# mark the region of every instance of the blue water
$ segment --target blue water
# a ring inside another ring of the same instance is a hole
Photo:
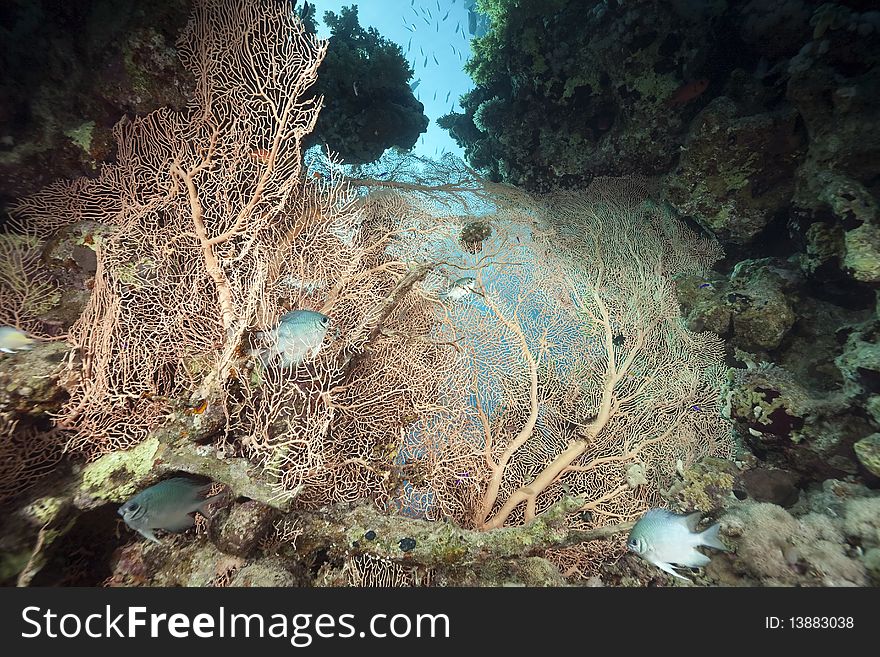
[[[323,16],[326,11],[338,13],[343,6],[358,5],[359,23],[365,28],[374,27],[386,38],[400,45],[415,72],[411,84],[420,81],[414,95],[426,106],[424,112],[430,121],[427,132],[420,137],[413,151],[417,155],[432,157],[448,152],[461,156],[463,152],[445,130],[436,125],[437,118],[452,111],[463,111],[458,102],[459,96],[473,88],[473,83],[462,68],[471,55],[470,42],[471,36],[468,32],[468,0],[423,0],[350,0],[317,0],[318,35],[325,38],[330,36],[328,28],[323,23]],[[448,13],[446,20],[441,19]]]

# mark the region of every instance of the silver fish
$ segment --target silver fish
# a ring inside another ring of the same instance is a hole
[[[279,279],[279,285],[295,290],[300,291],[307,295],[311,295],[327,287],[327,281],[323,279],[313,280],[304,280],[291,275],[287,275]]]
[[[456,302],[471,294],[480,294],[475,290],[476,280],[472,277],[464,277],[457,280],[445,291],[439,294],[440,300]]]
[[[285,313],[281,318],[276,328],[261,335],[262,340],[269,347],[257,352],[266,365],[280,356],[282,366],[286,368],[298,366],[307,358],[314,358],[318,355],[329,326],[329,317],[316,311],[297,309]]]
[[[32,349],[35,343],[35,341],[23,332],[11,326],[0,326],[0,352],[11,354],[21,351]]]
[[[224,493],[205,499],[202,494],[211,486],[180,477],[163,481],[142,491],[127,501],[119,508],[118,512],[128,526],[150,540],[160,544],[152,530],[161,529],[172,532],[182,532],[194,525],[195,521],[192,514],[198,512],[207,517],[206,508]]]
[[[696,528],[701,518],[701,513],[697,512],[687,515],[679,515],[664,509],[650,509],[640,518],[631,531],[627,543],[627,548],[645,560],[677,578],[688,580],[675,571],[673,564],[685,567],[702,567],[709,563],[710,558],[696,550],[699,545],[729,551],[718,536],[719,524],[715,524],[701,532],[696,532]]]

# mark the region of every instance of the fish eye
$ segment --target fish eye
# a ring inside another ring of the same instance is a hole
[[[327,316],[323,316],[321,320],[321,322],[323,325],[327,325],[329,321],[329,319]]]

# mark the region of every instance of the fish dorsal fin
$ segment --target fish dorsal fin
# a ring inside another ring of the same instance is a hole
[[[690,531],[695,532],[699,523],[702,518],[702,513],[698,510],[687,515],[684,519],[686,525]]]

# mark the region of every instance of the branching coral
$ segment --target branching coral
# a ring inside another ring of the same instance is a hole
[[[74,433],[71,445],[94,457],[139,443],[153,461],[148,431],[172,417],[219,419],[214,445],[187,448],[215,452],[227,463],[245,457],[271,480],[276,493],[302,510],[366,499],[375,507],[429,520],[444,518],[483,533],[541,518],[569,492],[578,496],[576,513],[567,515],[568,529],[595,529],[630,520],[659,500],[680,461],[687,467],[704,454],[728,455],[731,435],[718,410],[724,355],[717,335],[691,333],[681,319],[672,277],[701,272],[720,255],[716,245],[695,236],[648,198],[650,189],[640,182],[602,179],[582,193],[534,199],[487,181],[449,160],[439,163],[452,178],[419,172],[417,180],[407,180],[408,164],[350,180],[351,187],[370,192],[356,200],[331,160],[316,178],[302,171],[301,139],[314,127],[321,100],[309,94],[326,46],[308,34],[294,16],[260,2],[200,0],[179,49],[197,81],[196,101],[186,114],[163,110],[116,126],[120,160],[95,180],[60,183],[20,203],[15,211],[45,233],[57,228],[59,216],[112,223],[119,229],[96,245],[97,265],[92,300],[70,334],[82,362],[71,401],[59,420]],[[248,334],[269,330],[284,312],[296,308],[316,310],[332,318],[319,354],[289,368],[246,357]],[[619,551],[620,541],[598,548],[564,547],[553,558],[570,574],[588,572],[597,555]],[[402,574],[381,564],[351,562],[348,572],[357,582],[399,580]],[[431,290],[441,279],[475,278],[469,298],[453,305]],[[244,569],[211,571],[224,582],[245,578]],[[278,528],[277,536],[296,537],[297,528]]]
[[[10,325],[32,334],[42,334],[41,325],[37,318],[52,308],[61,300],[58,288],[41,264],[41,241],[34,235],[22,235],[11,233],[2,233],[0,237],[0,324]]]
[[[193,17],[178,44],[183,61],[198,79],[195,102],[188,112],[160,110],[132,121],[122,120],[114,130],[119,147],[118,164],[106,167],[97,179],[59,182],[17,204],[13,212],[45,235],[63,224],[88,219],[119,227],[114,235],[96,245],[98,263],[92,297],[70,337],[82,357],[80,381],[60,422],[76,430],[72,445],[94,455],[136,443],[165,416],[168,398],[185,396],[198,384],[206,361],[215,369],[215,378],[224,379],[241,335],[248,326],[269,321],[275,307],[260,303],[281,259],[293,249],[296,240],[337,204],[338,189],[305,184],[300,175],[300,140],[314,125],[321,100],[307,95],[326,47],[304,33],[300,24],[281,9],[250,2],[225,3],[208,0],[196,3]],[[270,79],[263,74],[269,67],[276,72]]]
[[[710,242],[698,240],[645,200],[646,188],[622,181],[602,180],[584,194],[546,198],[532,212],[542,227],[526,229],[519,216],[505,224],[503,212],[493,216],[493,225],[506,228],[487,240],[487,250],[495,254],[477,274],[486,297],[450,313],[442,334],[459,346],[454,377],[447,384],[442,398],[456,412],[443,423],[421,425],[407,453],[424,471],[425,485],[413,488],[432,501],[428,515],[452,518],[463,525],[488,530],[533,519],[569,490],[589,499],[571,521],[576,527],[592,527],[631,519],[659,500],[659,489],[670,486],[678,459],[688,465],[704,454],[729,455],[731,431],[720,416],[720,388],[724,372],[721,342],[715,335],[688,332],[680,317],[671,276],[705,269],[718,254]],[[597,549],[569,548],[556,556],[568,573],[586,572]],[[632,477],[633,466],[639,466],[640,477]]]
[[[12,498],[26,491],[55,469],[62,456],[63,440],[58,431],[40,431],[34,427],[18,428],[18,422],[3,412],[0,416],[0,507]]]

